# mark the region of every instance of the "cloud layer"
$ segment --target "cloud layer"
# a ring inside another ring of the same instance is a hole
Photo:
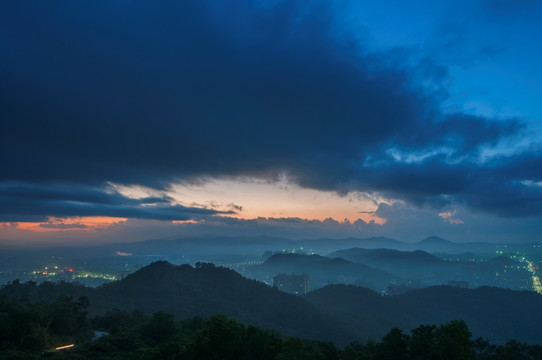
[[[204,177],[251,176],[273,179],[284,173],[301,186],[344,193],[351,191],[373,192],[421,206],[441,207],[454,203],[507,216],[542,215],[542,193],[536,183],[542,180],[542,160],[538,147],[484,158],[484,151],[501,146],[504,141],[523,137],[527,126],[517,118],[498,119],[442,111],[446,66],[431,59],[412,61],[407,49],[375,52],[358,43],[358,36],[338,20],[341,12],[321,2],[292,1],[219,3],[202,0],[160,3],[140,1],[84,3],[72,2],[57,6],[41,1],[29,7],[19,2],[4,3],[0,12],[2,55],[0,102],[2,110],[0,144],[2,218],[7,221],[54,216],[85,216],[100,215],[157,219],[182,220],[214,212],[162,204],[149,207],[141,206],[144,200],[132,200],[100,190],[107,182],[165,187],[172,182]]]
[[[132,199],[123,196],[111,189],[99,189],[78,185],[37,185],[14,183],[0,184],[0,222],[47,222],[50,217],[64,218],[74,216],[92,217],[97,216],[106,216],[120,218],[150,219],[157,220],[181,220],[201,219],[214,215],[228,213],[213,210],[189,207],[172,204],[168,198],[154,198]],[[64,224],[45,224],[45,228],[55,226],[60,227]],[[71,223],[69,227],[75,227]]]

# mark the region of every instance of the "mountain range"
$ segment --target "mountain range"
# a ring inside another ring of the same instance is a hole
[[[495,342],[503,342],[511,338],[530,343],[540,343],[539,316],[542,312],[542,295],[526,291],[514,291],[496,288],[463,289],[444,286],[429,287],[398,296],[383,296],[366,288],[342,285],[329,285],[300,297],[290,295],[257,281],[248,279],[231,270],[200,262],[194,267],[187,265],[176,266],[161,260],[143,268],[122,280],[107,284],[94,289],[67,283],[54,284],[46,283],[41,284],[13,282],[0,288],[0,295],[36,301],[53,300],[61,294],[72,296],[87,296],[91,302],[90,312],[96,315],[112,309],[139,310],[150,313],[160,310],[173,314],[177,319],[199,316],[205,317],[219,313],[245,323],[279,331],[285,335],[294,335],[306,338],[335,341],[340,346],[354,340],[378,339],[393,327],[408,330],[422,324],[440,324],[454,319],[466,321],[476,338],[480,336]]]
[[[311,289],[320,288],[327,285],[340,283],[347,284],[352,284],[367,287],[379,291],[383,291],[388,284],[399,280],[399,278],[382,270],[375,269],[364,264],[356,263],[340,258],[331,258],[318,255],[284,254],[279,253],[272,256],[261,265],[251,266],[247,271],[248,277],[264,280],[271,283],[274,275],[282,273],[287,274],[295,273],[300,274],[304,273],[310,276]]]

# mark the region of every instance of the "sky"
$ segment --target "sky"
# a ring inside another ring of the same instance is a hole
[[[412,242],[434,234],[455,241],[540,242],[542,219],[542,32],[538,22],[542,13],[541,0],[418,1],[202,0],[150,2],[146,1],[113,0],[97,2],[49,1],[17,1],[0,3],[0,246],[71,245],[210,235],[267,235],[299,238],[385,236]]]

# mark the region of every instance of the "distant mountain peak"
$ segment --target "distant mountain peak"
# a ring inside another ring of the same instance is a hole
[[[456,244],[453,242],[437,236],[430,236],[420,241],[418,244],[423,244],[428,245],[426,244],[443,245],[449,245]]]
[[[176,266],[165,260],[157,260],[159,261],[155,261],[148,265],[143,268],[158,268],[165,267],[172,268],[176,267]]]

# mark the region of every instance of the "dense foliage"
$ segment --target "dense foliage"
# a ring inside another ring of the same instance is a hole
[[[299,297],[285,293],[254,280],[250,280],[229,269],[217,267],[211,264],[199,263],[194,267],[187,265],[176,266],[163,261],[152,264],[130,275],[123,280],[103,285],[95,289],[66,283],[55,284],[46,282],[41,284],[13,282],[0,287],[0,294],[19,299],[27,299],[33,302],[42,301],[52,301],[61,294],[77,297],[82,295],[88,297],[92,305],[89,309],[90,315],[101,315],[112,309],[121,309],[129,312],[139,310],[147,314],[162,311],[172,314],[178,320],[199,316],[206,318],[216,314],[223,314],[242,323],[264,328],[274,329],[282,334],[334,341],[345,345],[359,336],[344,325]]]
[[[391,328],[412,329],[422,324],[444,324],[456,319],[465,320],[475,337],[483,337],[492,342],[501,344],[513,339],[534,344],[542,341],[540,330],[540,314],[542,314],[542,295],[529,291],[517,291],[506,289],[487,287],[472,289],[464,289],[447,286],[435,286],[412,291],[406,294],[395,296],[384,296],[360,287],[341,285],[331,285],[306,294],[303,298],[322,311],[326,311],[336,319],[355,326],[355,329],[359,329],[358,338],[382,338]]]
[[[381,339],[394,327],[407,331],[423,324],[445,324],[457,319],[464,320],[475,337],[482,337],[493,343],[502,344],[513,338],[533,345],[541,342],[539,313],[542,314],[542,295],[533,292],[491,288],[463,289],[446,286],[438,286],[421,289],[397,296],[384,296],[365,288],[342,285],[329,285],[300,297],[284,293],[257,281],[247,279],[232,270],[215,266],[211,264],[199,263],[194,267],[187,265],[176,266],[165,262],[155,262],[123,279],[94,289],[75,284],[45,282],[40,284],[15,281],[0,287],[0,295],[34,303],[54,302],[59,296],[87,297],[92,305],[86,309],[91,316],[102,315],[111,310],[118,309],[130,312],[137,310],[147,314],[163,311],[173,315],[176,321],[197,316],[207,318],[215,314],[223,314],[232,319],[244,324],[266,329],[272,329],[284,335],[328,341],[332,341],[339,346],[345,346],[354,340],[364,342],[370,339]]]
[[[68,344],[89,342],[92,338],[93,334],[90,322],[87,317],[86,309],[89,304],[87,297],[79,297],[76,301],[72,297],[60,296],[52,303],[30,303],[5,297],[0,297],[0,359],[31,359],[44,350]]]
[[[522,359],[529,360],[542,359],[542,346],[522,344],[514,340],[500,346],[492,345],[480,338],[473,341],[467,325],[462,321],[454,321],[438,326],[420,326],[407,335],[395,327],[378,342],[370,341],[364,343],[354,342],[341,349],[331,342],[306,340],[295,337],[282,337],[279,333],[252,326],[247,326],[221,315],[212,316],[207,319],[196,317],[181,321],[175,321],[172,315],[162,312],[147,315],[139,311],[128,312],[119,310],[110,311],[103,315],[94,317],[90,321],[85,310],[88,305],[87,298],[59,297],[55,302],[30,304],[26,302],[2,297],[0,301],[0,359],[11,359],[139,359],[143,360],[158,359],[270,359],[386,360],[432,359],[453,360],[457,359],[488,360]],[[62,350],[53,350],[56,345],[75,343],[73,348]],[[92,338],[91,327],[104,336]]]

